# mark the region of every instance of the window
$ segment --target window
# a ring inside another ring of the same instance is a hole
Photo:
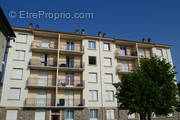
[[[161,57],[163,56],[162,51],[162,49],[157,49],[156,52],[156,56]]]
[[[35,120],[45,120],[45,115],[46,115],[45,111],[41,110],[37,110],[36,112],[35,110]]]
[[[98,99],[98,94],[97,96],[98,91],[96,90],[92,90],[88,91],[90,92],[89,98],[90,96],[89,100],[97,101]]]
[[[111,58],[104,58],[104,66],[112,66],[112,63]]]
[[[134,119],[135,117],[135,113],[131,113],[133,114],[128,114],[128,119]]]
[[[122,61],[122,69],[121,67],[122,72],[128,72],[129,70],[128,62],[126,61]]]
[[[98,120],[98,110],[96,109],[91,109],[90,112],[90,120]]]
[[[7,110],[6,115],[6,120],[17,120],[18,110]]]
[[[113,77],[111,73],[105,73],[104,80],[105,83],[112,83],[113,81]]]
[[[127,52],[125,47],[120,47],[120,55],[123,56],[127,55]]]
[[[27,35],[25,34],[19,34],[16,40],[16,42],[23,43],[27,43]]]
[[[107,119],[114,119],[114,110],[110,109],[112,110],[108,110],[106,111]]]
[[[40,57],[40,61],[42,66],[47,66],[48,64],[49,59],[49,55],[45,54],[41,54]]]
[[[74,42],[67,42],[67,50],[72,51],[74,51]]]
[[[14,59],[19,60],[24,60],[25,58],[25,51],[21,50],[16,50],[16,58]]]
[[[97,73],[89,73],[88,77],[88,81],[91,82],[97,82]]]
[[[74,86],[74,73],[66,73],[66,86]]]
[[[9,94],[8,99],[19,100],[20,98],[21,89],[19,88],[10,88],[9,92],[8,96]]]
[[[14,68],[13,71],[13,77],[11,78],[16,79],[22,79],[23,71],[23,69],[19,68]]]
[[[67,67],[69,67],[73,68],[74,66],[74,57],[70,56],[66,56],[66,63]]]
[[[41,47],[45,48],[49,48],[50,46],[50,40],[44,39],[43,41],[42,39]]]
[[[89,56],[89,64],[92,65],[96,65],[96,57],[94,56]]]
[[[96,42],[94,41],[89,41],[88,44],[88,48],[91,49],[96,49]]]
[[[104,50],[109,51],[110,49],[110,43],[104,43]]]
[[[74,120],[74,111],[72,110],[65,110],[65,120]]]
[[[144,49],[139,49],[139,54],[141,58],[145,57],[145,53]]]
[[[106,100],[109,101],[113,101],[114,99],[113,100],[114,96],[114,92],[110,90],[106,91]]]

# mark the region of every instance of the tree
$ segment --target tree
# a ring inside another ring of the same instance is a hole
[[[177,102],[176,97],[177,90],[175,82],[175,76],[176,72],[174,72],[174,67],[171,66],[171,64],[166,62],[166,60],[161,60],[158,58],[153,57],[149,59],[143,59],[141,62],[140,67],[136,70],[126,75],[122,76],[122,79],[121,79],[119,92],[117,94],[118,101],[121,103],[121,107],[125,109],[128,109],[130,114],[136,112],[140,114],[140,120],[146,120],[147,116],[149,120],[151,120],[151,115],[153,111],[156,115],[167,115],[167,114],[172,112],[173,110],[173,106],[175,106]]]

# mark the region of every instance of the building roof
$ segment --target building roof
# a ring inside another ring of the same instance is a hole
[[[6,38],[11,38],[16,37],[7,19],[0,5],[0,29]]]
[[[118,38],[102,37],[90,35],[84,34],[86,35],[79,34],[68,32],[56,31],[52,30],[36,29],[22,27],[18,27],[14,26],[15,27],[12,27],[14,31],[30,32],[33,33],[40,32],[47,33],[45,32],[49,33],[62,34],[66,35],[70,35],[80,37],[84,39],[96,39],[100,40],[99,39],[103,40],[107,40],[119,42],[119,41],[122,42],[137,43],[146,45],[150,45],[156,47],[157,47],[171,48],[171,45],[164,44],[154,43],[142,42],[135,40],[130,40]]]

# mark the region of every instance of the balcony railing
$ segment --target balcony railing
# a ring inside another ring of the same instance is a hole
[[[125,54],[120,53],[120,50],[116,50],[116,56],[119,57],[126,57],[133,58],[137,58],[137,51],[131,51],[131,53],[129,55],[124,53]]]
[[[39,78],[35,77],[37,78],[33,77],[35,78],[32,77],[28,79],[27,84],[29,86],[35,86],[39,87],[37,86],[42,87],[40,86],[45,87],[51,87],[56,86],[56,78],[47,78],[49,79],[43,78]]]
[[[41,59],[31,59],[29,65],[32,65],[44,67],[56,67],[57,66],[57,62],[52,60],[44,61],[45,62],[41,61],[39,60]]]
[[[43,47],[42,42],[38,41],[33,41],[31,45],[31,48],[46,49],[54,49],[55,50],[56,49],[57,51],[57,45],[53,43],[49,43],[49,45],[44,46]]]
[[[134,68],[136,67],[130,67],[132,68],[127,67],[129,68],[125,67],[117,67],[117,72],[120,73],[128,73],[136,69]]]
[[[85,81],[80,81],[80,83],[76,83],[76,80],[73,81],[63,82],[67,80],[60,80],[58,83],[58,87],[61,88],[84,88],[85,83],[83,82]]]
[[[74,69],[83,69],[84,68],[84,64],[81,62],[74,62],[70,64],[64,63],[59,64],[59,68],[63,68]]]
[[[83,53],[84,51],[84,47],[82,46],[81,48],[81,45],[79,49],[75,48],[67,48],[66,46],[62,47],[64,46],[60,47],[60,51],[65,52],[72,52]]]
[[[55,105],[55,101],[56,99],[39,98],[38,98],[27,98],[25,101],[25,106],[28,107],[83,107],[84,105],[84,100],[80,99],[73,99],[73,98],[71,99],[67,98],[69,99],[64,98],[66,99],[62,98],[63,99],[57,99],[57,106]]]
[[[25,106],[34,107],[42,107],[51,106],[55,106],[55,99],[51,99],[39,98],[27,98],[25,101]]]

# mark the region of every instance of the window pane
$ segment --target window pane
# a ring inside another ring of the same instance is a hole
[[[6,116],[6,120],[17,120],[17,118],[18,110],[7,110]]]
[[[106,100],[111,100],[112,102],[113,98],[114,92],[112,91],[106,91]]]
[[[13,78],[18,79],[22,79],[23,70],[21,69],[13,69]]]
[[[89,41],[88,44],[88,48],[93,49],[95,49],[96,48],[95,41]]]
[[[97,82],[97,74],[95,73],[89,73],[88,79],[89,77],[89,82]]]
[[[104,58],[104,66],[111,66],[112,65],[111,62],[111,58]]]
[[[97,91],[95,90],[90,90],[90,97],[89,95],[90,98],[88,99],[93,100],[97,100]]]
[[[11,88],[9,91],[9,95],[8,99],[20,99],[20,89],[18,88]]]
[[[112,83],[112,74],[105,74],[104,78],[104,82],[107,83]]]
[[[156,56],[161,57],[162,55],[162,50],[161,49],[157,49],[156,52]]]
[[[16,40],[18,42],[26,43],[27,41],[27,35],[19,34]]]
[[[96,57],[92,56],[89,56],[89,64],[94,65],[96,65]]]
[[[104,43],[104,50],[110,50],[110,44],[108,43]]]
[[[144,49],[139,49],[140,58],[141,57],[145,57],[145,53]]]

